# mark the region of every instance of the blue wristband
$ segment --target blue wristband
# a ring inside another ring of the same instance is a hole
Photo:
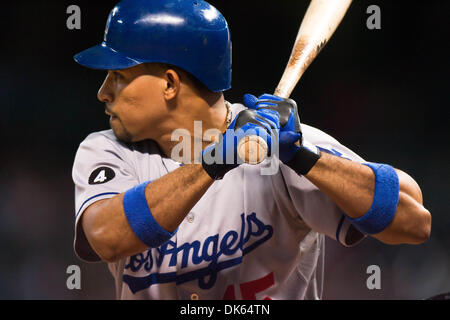
[[[158,247],[167,241],[176,233],[178,229],[171,233],[162,228],[155,220],[149,208],[145,195],[145,190],[147,186],[151,181],[147,181],[130,189],[125,192],[123,200],[123,208],[128,221],[131,228],[135,234],[143,243],[152,248]]]
[[[368,212],[364,215],[358,218],[347,218],[357,229],[366,234],[375,234],[380,232],[387,228],[394,218],[399,199],[399,181],[398,176],[394,168],[386,164],[368,163],[362,163],[371,168],[375,175],[375,187],[372,205]]]

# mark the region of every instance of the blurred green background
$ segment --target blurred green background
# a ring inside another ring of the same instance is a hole
[[[425,206],[431,211],[433,219],[432,234],[428,242],[419,246],[388,246],[369,238],[356,248],[343,248],[331,240],[327,241],[324,299],[421,299],[450,290],[450,227],[448,190],[449,184],[449,60],[448,50],[450,1],[372,1],[360,0],[354,2],[334,36],[308,70],[291,96],[299,103],[301,120],[330,134],[367,160],[388,163],[405,171],[415,178],[422,188]],[[71,58],[74,54],[101,41],[107,16],[117,1],[49,1],[37,0],[3,3],[0,12],[0,104],[1,165],[0,170],[0,299],[114,299],[113,279],[105,264],[89,264],[79,261],[73,253],[74,187],[71,178],[72,163],[79,143],[91,132],[109,128],[102,103],[96,101],[96,93],[105,76],[104,72],[89,70],[77,65]],[[230,102],[240,102],[244,93],[273,92],[285,66],[309,0],[251,1],[211,1],[226,17],[231,29],[233,45],[233,88],[224,94]],[[82,273],[81,290],[67,290],[66,285],[66,268],[73,264],[79,265]],[[67,30],[66,25],[66,7],[76,3],[81,9],[81,30]],[[368,30],[366,8],[373,3],[381,7],[381,30]],[[376,264],[381,268],[381,290],[367,290],[367,266]]]

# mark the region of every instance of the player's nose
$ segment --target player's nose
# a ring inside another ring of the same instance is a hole
[[[109,79],[109,74],[105,79],[103,83],[99,89],[97,95],[98,100],[104,103],[109,103],[113,102],[114,98],[113,92],[111,86]]]

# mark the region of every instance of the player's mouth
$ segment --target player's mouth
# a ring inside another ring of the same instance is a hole
[[[112,112],[105,108],[105,114],[109,116],[110,116],[110,120],[113,120],[117,118],[117,116],[112,113]]]

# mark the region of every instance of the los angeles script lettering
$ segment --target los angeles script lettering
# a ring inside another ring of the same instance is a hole
[[[218,272],[242,263],[242,257],[258,247],[273,236],[273,226],[264,224],[254,212],[249,215],[241,214],[241,227],[239,231],[231,230],[226,233],[220,239],[220,234],[210,236],[203,240],[197,240],[179,245],[170,240],[158,248],[149,250],[145,253],[141,253],[130,257],[124,269],[134,273],[142,269],[148,272],[148,276],[140,277],[124,274],[123,279],[133,293],[143,290],[154,284],[161,283],[176,282],[177,285],[197,279],[199,287],[203,289],[209,289],[215,285]],[[177,258],[182,258],[178,271],[162,273],[157,271],[167,258],[169,267],[177,266]],[[203,265],[193,271],[182,273],[182,270],[189,266],[192,271],[192,265],[199,265]],[[226,257],[235,255],[227,260]],[[241,254],[236,256],[237,251]]]

